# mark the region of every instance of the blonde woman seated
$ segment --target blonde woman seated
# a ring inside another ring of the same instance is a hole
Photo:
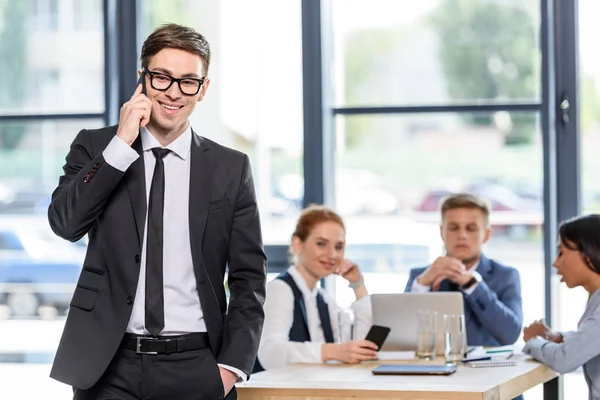
[[[330,360],[352,363],[375,359],[377,355],[377,348],[374,343],[364,340],[356,340],[341,344],[333,343],[338,331],[337,317],[341,309],[325,292],[317,286],[320,279],[336,274],[346,279],[356,295],[356,301],[351,305],[356,317],[355,338],[364,338],[370,326],[371,316],[371,308],[367,291],[358,265],[344,258],[345,240],[345,228],[342,218],[328,207],[312,205],[302,212],[292,237],[291,251],[295,258],[295,264],[267,285],[266,301],[264,305],[265,319],[256,362],[253,372],[282,367],[294,363],[318,363]]]
[[[557,268],[557,273],[562,276],[561,280],[570,288],[582,286],[590,295],[584,312],[579,322],[577,332],[553,332],[545,324],[543,320],[539,320],[524,329],[524,339],[526,343],[523,351],[560,373],[569,373],[582,366],[589,389],[589,400],[600,400],[600,215],[589,215],[565,221],[559,228],[559,245],[557,257],[553,265]]]

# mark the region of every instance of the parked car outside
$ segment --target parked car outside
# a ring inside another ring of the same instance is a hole
[[[85,256],[86,246],[85,242],[71,243],[60,238],[52,232],[44,216],[1,216],[0,221],[0,305],[7,306],[12,317],[34,317],[39,315],[41,307],[50,307],[62,314],[67,311]]]
[[[543,203],[541,199],[523,195],[503,184],[491,181],[479,181],[467,185],[459,190],[454,191],[446,189],[436,189],[426,192],[414,209],[422,215],[416,215],[414,219],[422,221],[429,221],[433,219],[439,219],[438,213],[441,202],[443,198],[457,191],[472,193],[488,201],[492,211],[490,217],[492,228],[496,234],[503,234],[513,240],[523,240],[532,232],[539,230],[543,222]]]

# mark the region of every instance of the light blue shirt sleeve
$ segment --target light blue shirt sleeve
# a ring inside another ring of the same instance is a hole
[[[578,330],[574,332],[564,332],[562,343],[554,343],[541,338],[535,338],[528,341],[523,349],[523,352],[542,362],[555,371],[562,374],[572,372],[600,354],[600,309],[597,304],[588,304],[588,306],[596,306],[593,311],[583,317],[579,324]]]
[[[125,172],[133,162],[139,158],[139,154],[130,146],[117,136],[115,136],[102,153],[106,162],[113,167],[123,172]]]

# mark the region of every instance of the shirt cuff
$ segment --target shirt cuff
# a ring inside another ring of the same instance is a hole
[[[431,286],[423,285],[418,282],[418,277],[417,279],[416,277],[411,286],[411,292],[420,293],[426,293],[431,291]]]
[[[108,164],[124,173],[132,163],[139,158],[139,154],[130,146],[117,136],[114,136],[102,153],[105,160]]]
[[[467,289],[463,289],[462,292],[467,296],[472,294],[475,290],[481,281],[482,279],[481,275],[476,271],[474,271],[473,270],[472,275],[475,276],[478,281],[478,282],[475,283]]]
[[[238,369],[237,368],[222,364],[218,364],[218,366],[228,370],[232,372],[237,375],[238,379],[237,382],[246,381],[248,380],[248,376],[242,371]]]
[[[522,350],[523,353],[528,355],[532,355],[533,356],[534,349],[544,347],[542,346],[549,342],[545,339],[538,336],[537,337],[530,339],[525,345]]]

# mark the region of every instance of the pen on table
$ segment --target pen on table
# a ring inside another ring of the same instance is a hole
[[[506,358],[506,360],[510,359],[514,354],[515,353],[513,353],[509,354]]]
[[[472,352],[477,348],[475,347],[473,347],[469,349],[468,348],[467,352],[464,353],[464,357],[467,357],[468,354]]]
[[[470,359],[465,359],[461,361],[464,363],[466,363],[476,361],[484,361],[491,360],[491,357],[489,356],[485,357],[482,357]]]

